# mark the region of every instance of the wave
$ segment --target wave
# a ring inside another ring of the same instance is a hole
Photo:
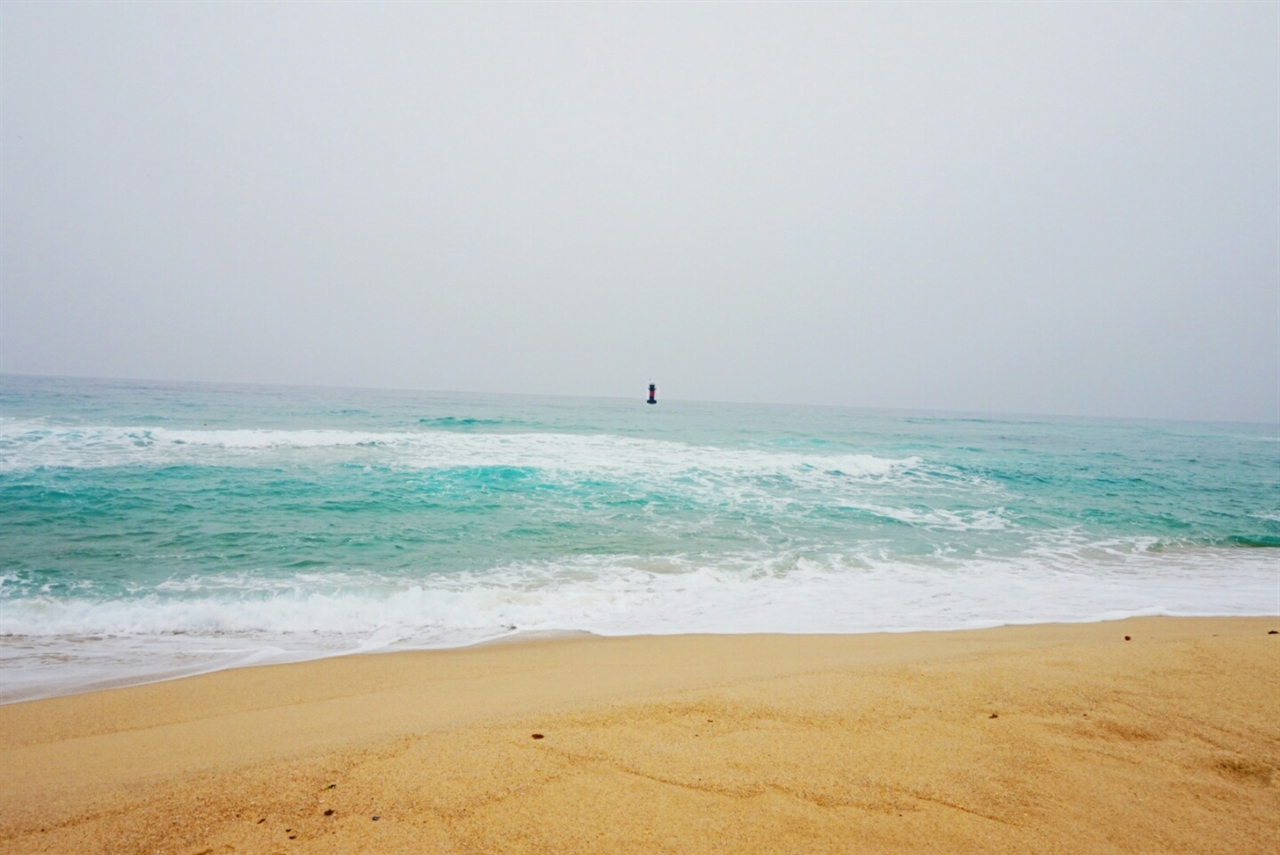
[[[446,417],[424,418],[418,419],[418,424],[424,427],[442,429],[464,430],[505,427],[530,427],[529,423],[521,420],[503,419],[487,419],[483,418],[444,416]]]
[[[677,474],[695,472],[748,476],[810,471],[833,477],[881,478],[920,465],[919,457],[893,459],[864,454],[826,454],[700,446],[674,441],[632,438],[606,434],[528,433],[472,433],[442,430],[379,432],[320,429],[294,430],[252,429],[184,430],[152,427],[50,426],[39,422],[10,420],[0,422],[0,471],[26,471],[52,468],[157,467],[177,465],[264,465],[286,456],[330,463],[348,460],[427,469],[502,467],[574,472]]]
[[[0,703],[234,667],[373,651],[454,647],[525,632],[583,631],[604,635],[753,632],[824,633],[958,629],[1022,623],[1095,621],[1140,615],[1272,615],[1280,613],[1280,586],[1272,561],[1253,550],[1205,549],[1159,550],[1113,544],[1004,559],[889,561],[868,557],[741,554],[709,560],[684,555],[648,560],[633,556],[587,557],[558,562],[512,563],[483,573],[443,575],[417,581],[362,573],[313,573],[269,581],[249,574],[223,574],[164,583],[143,596],[114,598],[23,596],[4,599],[0,620]]]
[[[299,574],[273,579],[246,573],[180,578],[156,586],[144,596],[108,598],[26,595],[4,599],[0,633],[5,636],[83,636],[263,634],[380,635],[436,645],[518,629],[568,629],[610,634],[669,632],[845,632],[963,627],[977,624],[1092,619],[1104,611],[1159,608],[1182,614],[1274,613],[1280,584],[1272,560],[1252,550],[1203,549],[1151,550],[1142,544],[1104,544],[1001,559],[903,561],[841,555],[742,554],[711,559],[692,557],[587,556],[565,561],[508,564],[482,573],[439,574],[420,579],[352,572]]]
[[[910,507],[898,508],[875,504],[851,505],[857,510],[866,511],[877,517],[917,528],[954,531],[1003,531],[1014,525],[1004,507],[961,511],[938,508]]]

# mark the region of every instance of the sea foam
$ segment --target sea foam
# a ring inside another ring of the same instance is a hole
[[[1258,614],[1272,611],[1280,592],[1272,557],[1209,549],[1151,553],[1135,545],[1123,554],[1113,546],[1001,560],[932,561],[914,564],[827,556],[821,559],[741,554],[710,562],[677,555],[658,560],[633,556],[592,557],[566,563],[512,564],[483,573],[445,576],[420,581],[339,573],[270,582],[249,576],[195,578],[165,584],[144,597],[102,600],[31,597],[5,603],[0,663],[6,674],[0,700],[11,701],[57,690],[34,676],[53,658],[61,662],[61,680],[130,671],[131,655],[147,650],[153,664],[131,669],[154,678],[237,662],[287,661],[372,650],[453,647],[519,632],[577,629],[603,635],[766,632],[821,633],[958,629],[1017,623],[1089,621],[1136,615]]]

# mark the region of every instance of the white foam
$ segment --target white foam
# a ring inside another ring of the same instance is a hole
[[[96,468],[113,466],[226,465],[261,465],[281,456],[325,463],[347,460],[429,469],[492,467],[542,470],[547,472],[673,475],[688,473],[704,478],[726,475],[745,477],[785,472],[793,475],[818,474],[826,478],[882,478],[920,465],[920,458],[889,459],[863,454],[809,454],[753,448],[737,449],[607,435],[552,433],[464,433],[434,430],[383,433],[339,430],[175,430],[163,428],[95,426],[53,426],[40,421],[0,419],[0,471],[23,471],[44,468]]]
[[[1011,525],[1004,507],[963,511],[934,508],[918,508],[914,507],[898,508],[878,504],[864,503],[849,506],[892,520],[923,528],[957,531],[988,531],[1005,530]]]
[[[5,601],[0,621],[0,702],[86,688],[103,680],[131,682],[262,661],[284,661],[371,650],[459,646],[520,631],[586,631],[606,635],[745,632],[835,633],[959,628],[1054,621],[1089,621],[1139,614],[1216,615],[1280,613],[1280,583],[1270,551],[1213,549],[1151,550],[1138,543],[1117,543],[1045,550],[1011,559],[888,561],[869,556],[735,555],[709,561],[688,555],[646,560],[632,556],[586,557],[567,562],[510,564],[477,574],[443,575],[412,583],[390,577],[322,573],[277,584],[238,575],[189,579],[136,599],[99,600],[34,597]]]

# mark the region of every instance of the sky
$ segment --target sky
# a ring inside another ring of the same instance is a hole
[[[639,397],[652,379],[666,398],[1073,415],[1280,421],[1280,3],[841,4],[702,4],[0,3],[0,373]]]

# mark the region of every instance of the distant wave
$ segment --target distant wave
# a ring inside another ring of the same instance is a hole
[[[418,418],[418,424],[424,427],[430,428],[464,430],[482,428],[509,427],[527,427],[532,426],[527,422],[522,420],[506,419],[487,419],[481,418],[444,416],[433,418]]]
[[[673,441],[632,438],[613,435],[539,432],[517,433],[463,433],[437,430],[381,432],[316,429],[301,430],[237,429],[184,430],[152,427],[52,426],[37,422],[10,420],[0,424],[0,472],[43,468],[93,468],[117,466],[218,465],[263,465],[262,453],[349,450],[357,454],[368,449],[384,452],[383,461],[422,468],[501,466],[570,471],[674,473],[692,470],[742,475],[808,470],[849,477],[880,477],[921,464],[919,457],[891,459],[862,454],[822,454],[699,446]],[[315,458],[321,462],[332,462],[336,457]]]

